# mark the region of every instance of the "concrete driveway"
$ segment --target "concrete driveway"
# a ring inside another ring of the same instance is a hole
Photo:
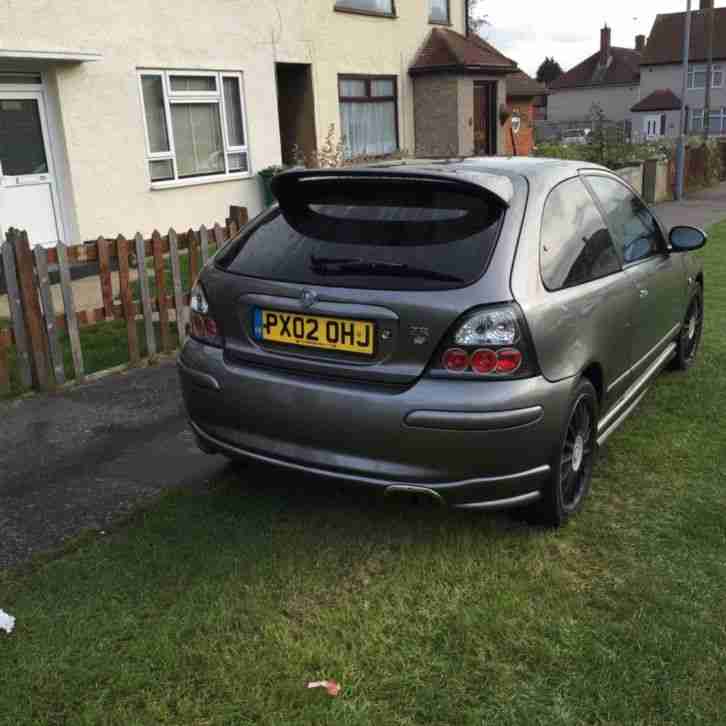
[[[720,185],[693,193],[686,199],[680,202],[666,202],[659,204],[654,207],[662,222],[669,228],[675,225],[690,225],[705,228],[726,218],[726,181]]]

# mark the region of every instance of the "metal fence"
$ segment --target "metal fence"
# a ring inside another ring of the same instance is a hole
[[[631,140],[632,130],[632,125],[630,121],[621,121],[617,122],[608,120],[601,121],[590,118],[565,121],[536,120],[534,124],[535,128],[535,143],[562,143],[566,131],[574,130],[583,130],[591,134],[602,126],[602,130],[609,142],[616,143],[626,143]]]

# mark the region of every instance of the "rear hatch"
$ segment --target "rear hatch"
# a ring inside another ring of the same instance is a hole
[[[509,299],[509,260],[490,281],[488,274],[507,215],[508,200],[468,178],[447,175],[374,170],[346,171],[288,172],[274,179],[274,190],[280,204],[259,217],[216,257],[214,266],[203,279],[212,309],[224,334],[226,359],[313,374],[382,383],[405,384],[420,377],[447,331],[462,313],[474,306]]]

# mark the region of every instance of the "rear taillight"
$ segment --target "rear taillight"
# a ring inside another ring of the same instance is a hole
[[[466,351],[458,348],[452,348],[445,351],[442,357],[442,364],[447,371],[456,373],[466,371],[469,365],[469,357]]]
[[[446,377],[454,374],[458,377],[477,379],[485,378],[500,379],[525,378],[536,374],[538,370],[534,351],[523,315],[516,303],[477,309],[467,314],[455,324],[429,369],[429,375],[436,377]]]
[[[224,347],[224,342],[218,325],[211,314],[210,307],[201,284],[198,282],[192,290],[190,297],[190,320],[188,330],[189,336],[205,344],[217,347]]]

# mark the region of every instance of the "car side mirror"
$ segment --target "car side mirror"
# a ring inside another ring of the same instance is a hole
[[[699,249],[703,247],[707,240],[707,235],[701,230],[697,228],[688,226],[674,226],[670,233],[670,243],[674,252],[687,252]]]

